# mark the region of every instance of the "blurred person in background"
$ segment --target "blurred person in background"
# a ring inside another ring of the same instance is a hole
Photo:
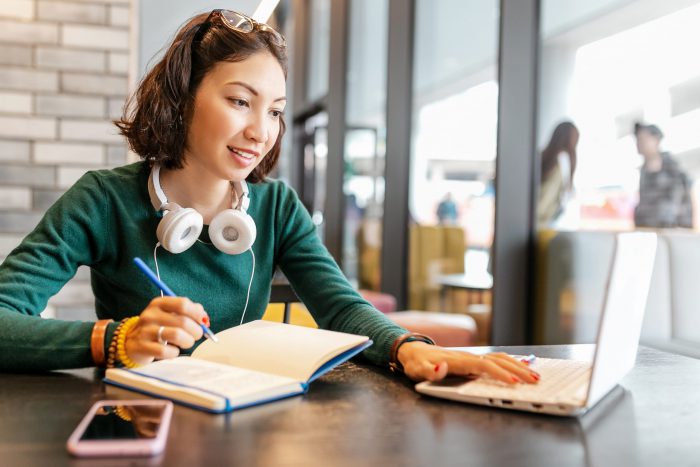
[[[657,125],[636,123],[634,127],[638,153],[643,156],[644,160],[640,173],[639,202],[635,209],[634,220],[637,227],[661,228],[676,227],[693,228],[693,209],[690,191],[691,182],[687,175],[669,153],[661,151],[660,146],[663,134]]]
[[[571,202],[573,191],[573,179],[576,168],[577,160],[576,148],[579,140],[579,132],[576,126],[570,121],[565,121],[557,125],[548,144],[541,154],[541,167],[540,186],[537,207],[537,223],[539,228],[552,227],[561,222],[567,207]]]
[[[457,206],[454,200],[452,193],[448,192],[438,205],[437,210],[437,215],[440,225],[456,225],[458,218],[458,213]]]

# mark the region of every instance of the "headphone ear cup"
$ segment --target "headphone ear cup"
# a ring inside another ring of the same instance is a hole
[[[256,237],[256,228],[255,223],[251,216],[241,211],[232,209],[228,209],[219,213],[212,221],[209,226],[209,235],[212,242],[219,250],[225,253],[233,255],[242,253],[250,249],[254,242]]]
[[[177,210],[171,211],[165,213],[157,228],[156,234],[159,241],[164,248],[168,251],[175,254],[180,253],[188,249],[196,242],[200,235],[203,228],[203,218],[197,211],[191,208],[182,208]]]

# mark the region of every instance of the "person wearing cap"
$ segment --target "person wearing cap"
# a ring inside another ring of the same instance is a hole
[[[657,125],[636,123],[634,127],[638,153],[643,156],[644,160],[640,173],[639,202],[635,209],[634,218],[636,227],[663,228],[680,227],[693,228],[693,211],[690,193],[690,179],[668,152],[661,152],[660,145],[663,134]]]

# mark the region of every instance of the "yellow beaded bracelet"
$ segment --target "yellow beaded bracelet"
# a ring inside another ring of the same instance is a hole
[[[118,331],[116,338],[117,357],[125,368],[133,368],[139,366],[134,361],[130,359],[126,353],[125,345],[127,334],[138,322],[140,317],[135,316],[127,319]]]
[[[117,366],[124,366],[130,369],[138,365],[130,359],[126,353],[125,346],[126,337],[129,330],[135,326],[139,319],[136,315],[135,317],[125,318],[119,324],[112,337],[108,351],[107,368],[113,368]]]
[[[124,406],[116,406],[114,407],[114,411],[113,413],[123,420],[128,421],[132,421],[132,416]]]

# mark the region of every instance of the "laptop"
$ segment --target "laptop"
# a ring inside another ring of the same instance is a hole
[[[421,382],[416,385],[416,390],[422,394],[464,402],[501,408],[566,416],[578,416],[588,411],[616,386],[634,365],[655,258],[657,241],[656,233],[647,232],[632,232],[617,234],[599,325],[593,362],[561,359],[536,358],[531,367],[541,375],[539,383],[508,385],[487,376],[472,379],[450,378],[440,382]]]

